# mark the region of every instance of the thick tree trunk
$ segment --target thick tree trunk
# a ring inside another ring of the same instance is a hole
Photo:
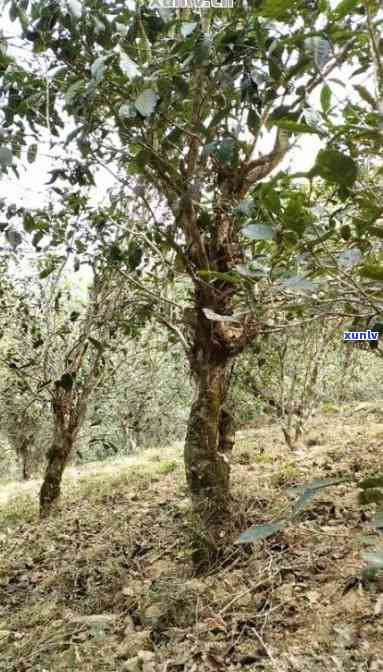
[[[223,544],[227,543],[225,531],[230,520],[230,466],[231,454],[234,442],[233,419],[226,406],[231,359],[231,355],[218,343],[212,337],[213,326],[200,313],[200,319],[194,333],[194,345],[190,354],[190,363],[195,385],[195,397],[191,408],[184,448],[185,470],[194,511],[201,523],[201,537],[196,545],[193,560],[200,570],[205,568],[216,556]]]
[[[189,486],[195,512],[199,514],[205,522],[213,524],[219,523],[229,510],[229,490],[230,468],[229,453],[232,446],[231,442],[227,439],[225,429],[225,411],[224,406],[226,394],[226,374],[227,365],[207,362],[201,368],[196,385],[196,396],[191,408],[184,450],[187,482]]]
[[[57,506],[60,495],[60,489],[63,472],[72,450],[75,438],[72,432],[64,432],[60,433],[56,431],[55,438],[47,455],[47,465],[43,482],[40,493],[40,517],[43,518],[49,516]]]

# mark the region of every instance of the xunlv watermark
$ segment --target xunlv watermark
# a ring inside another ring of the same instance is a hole
[[[369,330],[367,331],[355,331],[357,332],[345,331],[343,334],[343,341],[377,341],[379,337],[379,332]]]
[[[156,4],[162,8],[169,9],[189,8],[194,9],[219,9],[234,8],[234,0],[157,0]]]

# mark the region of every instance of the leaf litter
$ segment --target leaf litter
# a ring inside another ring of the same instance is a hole
[[[23,506],[31,508],[25,494],[18,496],[19,514],[14,509],[16,499],[3,504],[0,521],[0,669],[9,672],[79,671],[188,672],[251,670],[290,672],[343,670],[349,672],[377,672],[383,669],[383,582],[378,572],[373,581],[363,579],[363,552],[375,553],[381,538],[371,523],[379,514],[373,504],[360,506],[354,486],[343,482],[316,493],[293,524],[260,541],[239,547],[228,545],[227,556],[203,576],[194,576],[191,558],[195,523],[188,503],[180,448],[172,454],[177,466],[169,471],[143,453],[141,465],[103,471],[102,463],[86,478],[65,480],[61,512],[48,521],[38,522],[37,507],[26,517]],[[379,474],[383,421],[374,410],[365,416],[342,412],[312,420],[301,447],[294,454],[286,449],[277,425],[263,426],[239,436],[234,456],[233,477],[234,508],[240,532],[253,525],[268,525],[292,508],[288,491],[314,481],[346,477],[351,474],[367,478]]]

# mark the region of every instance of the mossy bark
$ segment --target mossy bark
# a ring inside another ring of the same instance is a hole
[[[65,432],[61,433],[57,432],[55,438],[47,455],[47,465],[43,483],[40,492],[40,517],[44,518],[49,516],[57,506],[61,491],[61,481],[64,470],[71,453],[74,443],[74,437],[72,432]]]
[[[191,369],[195,385],[195,395],[190,412],[184,450],[185,470],[194,512],[202,523],[200,548],[196,552],[194,560],[197,564],[208,564],[208,556],[214,555],[225,540],[225,529],[230,519],[231,508],[230,485],[230,470],[231,454],[234,442],[233,420],[226,405],[231,364],[231,355],[223,345],[215,340],[212,333],[214,326],[205,319],[201,310],[199,322],[195,325],[194,343],[190,356]]]
[[[221,517],[227,513],[229,505],[230,455],[232,444],[226,437],[225,425],[223,421],[225,397],[226,375],[226,364],[217,365],[210,362],[206,362],[199,374],[199,378],[196,382],[196,396],[191,408],[184,451],[187,482],[189,486],[195,510],[207,521],[213,519],[218,522]]]
[[[40,492],[40,517],[44,518],[50,515],[57,507],[60,495],[60,489],[63,472],[71,454],[84,418],[86,406],[86,399],[81,397],[74,389],[66,390],[57,385],[55,394],[52,404],[54,420],[54,431],[53,440],[47,455],[47,464],[43,482]]]

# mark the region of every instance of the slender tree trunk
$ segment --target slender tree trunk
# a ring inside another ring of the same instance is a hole
[[[81,396],[73,389],[66,390],[58,385],[52,404],[54,419],[54,430],[53,441],[47,454],[47,464],[44,478],[40,493],[40,518],[48,517],[57,507],[60,494],[60,489],[63,472],[70,457],[85,416],[87,397],[83,391]]]
[[[22,480],[29,480],[32,475],[32,458],[28,440],[24,440],[21,445],[18,451],[19,457],[21,461],[22,473]]]
[[[50,515],[56,507],[60,496],[62,475],[71,453],[75,439],[73,432],[67,431],[56,431],[54,440],[47,455],[47,465],[43,482],[40,493],[40,517],[44,518]]]

